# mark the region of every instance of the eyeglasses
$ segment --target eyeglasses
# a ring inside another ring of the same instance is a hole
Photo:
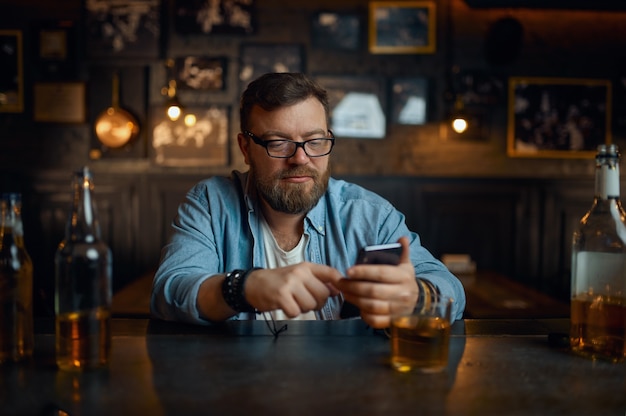
[[[271,313],[272,312],[262,312],[265,321],[268,328],[273,335],[276,340],[279,337],[280,333],[284,332],[288,329],[288,325],[286,324],[283,325],[279,328],[277,328],[277,325]],[[268,320],[268,316],[269,314],[269,318]]]
[[[300,142],[289,140],[264,140],[249,131],[242,132],[251,138],[256,144],[265,148],[268,155],[274,158],[290,158],[296,153],[298,148],[301,147],[309,158],[320,157],[330,154],[334,145],[335,140],[332,131],[328,130],[330,138],[316,138]]]

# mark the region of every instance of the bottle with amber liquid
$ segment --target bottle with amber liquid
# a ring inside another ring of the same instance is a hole
[[[570,345],[574,352],[593,359],[604,359],[614,362],[623,361],[626,357],[626,215],[620,202],[619,153],[616,145],[599,145],[596,157],[595,192],[594,200],[590,209],[583,217],[573,236],[571,296],[571,316]]]
[[[21,361],[32,356],[34,343],[33,326],[33,264],[24,244],[23,225],[21,215],[21,195],[17,193],[3,194],[0,200],[0,363]]]
[[[56,363],[61,370],[77,371],[107,367],[109,359],[111,344],[111,331],[110,327],[112,294],[112,259],[109,247],[101,238],[100,230],[94,197],[94,184],[90,169],[86,167],[74,174],[73,181],[73,201],[65,232],[65,237],[58,247],[55,257]]]

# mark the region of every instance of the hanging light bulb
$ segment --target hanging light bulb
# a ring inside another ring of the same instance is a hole
[[[166,112],[169,119],[175,121],[179,119],[183,113],[183,109],[176,95],[176,80],[170,80],[167,87],[166,92],[167,96],[168,96]]]
[[[462,98],[460,95],[457,95],[455,101],[451,119],[451,124],[452,128],[456,133],[461,134],[465,132],[469,128],[468,118],[464,111],[464,106]]]

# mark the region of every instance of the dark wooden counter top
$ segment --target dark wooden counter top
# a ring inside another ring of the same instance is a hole
[[[384,334],[369,328],[360,320],[288,322],[288,330],[275,340],[261,321],[245,321],[205,327],[140,319],[116,319],[113,323],[114,334],[112,359],[109,370],[75,375],[58,371],[53,363],[54,338],[51,322],[38,322],[35,359],[29,363],[1,367],[0,407],[2,415],[39,415],[53,404],[75,415],[298,415],[326,414],[359,415],[441,414],[460,415],[554,414],[573,415],[626,414],[626,365],[591,361],[576,356],[548,341],[550,334],[568,332],[567,319],[505,320],[468,320],[455,323],[451,340],[450,362],[445,372],[433,375],[395,373],[388,364],[389,342]]]

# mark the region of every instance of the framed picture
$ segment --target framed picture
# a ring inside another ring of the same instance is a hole
[[[21,113],[24,107],[23,55],[22,32],[17,30],[0,30],[0,112]]]
[[[158,58],[160,54],[161,19],[160,14],[161,0],[85,0],[85,30],[87,53],[90,58]]]
[[[319,12],[314,14],[311,24],[312,36],[312,45],[317,48],[355,51],[359,49],[361,45],[361,21],[359,16],[355,14],[331,12]]]
[[[208,107],[195,107],[185,108],[183,116],[175,122],[166,117],[165,108],[160,107],[153,110],[152,149],[154,163],[162,166],[191,167],[224,166],[228,164],[229,107],[224,106],[212,106]]]
[[[434,2],[430,1],[371,1],[369,5],[369,52],[376,54],[420,54],[434,53],[436,49],[436,7]]]
[[[248,35],[256,32],[255,0],[174,0],[174,28],[177,33],[186,35],[193,34],[239,34]]]
[[[426,123],[428,115],[428,79],[421,77],[399,77],[391,80],[391,99],[392,107],[391,120],[393,124],[410,125],[422,125]]]
[[[331,113],[331,128],[336,137],[341,137],[367,139],[383,139],[386,135],[386,100],[384,84],[383,80],[377,77],[360,76],[327,76],[321,75],[314,78],[328,91]]]
[[[32,65],[35,73],[35,78],[41,81],[64,80],[69,80],[76,79],[78,70],[77,51],[77,46],[78,42],[76,32],[76,23],[71,20],[52,20],[48,21],[42,21],[38,26],[34,37],[36,42],[36,53],[35,57],[36,65]]]
[[[304,55],[301,45],[295,44],[242,44],[240,52],[240,91],[243,91],[249,83],[265,73],[276,72],[305,72]]]
[[[86,90],[85,83],[81,82],[46,82],[44,83],[36,83],[33,88],[34,96],[34,110],[33,119],[37,122],[64,123],[84,123],[86,118]]]
[[[174,58],[169,79],[176,80],[177,89],[184,90],[209,91],[224,90],[226,85],[227,67],[227,59],[223,57],[189,56]]]
[[[533,78],[515,77],[509,79],[508,128],[507,153],[513,157],[539,157],[576,158],[593,157],[599,144],[610,143],[611,109],[611,81],[598,79],[550,78]]]

